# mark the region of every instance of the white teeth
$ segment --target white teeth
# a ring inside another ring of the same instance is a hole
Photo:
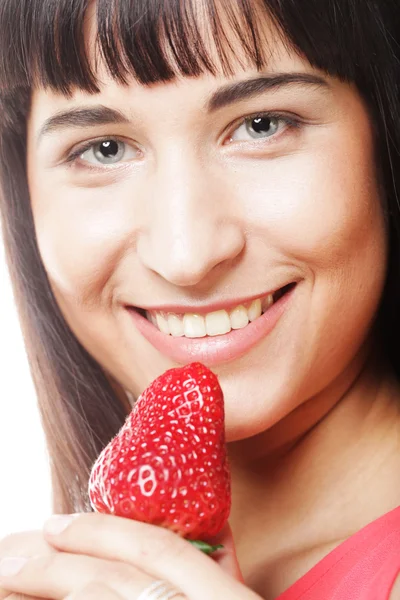
[[[211,336],[222,335],[231,332],[231,323],[230,318],[226,310],[220,310],[207,314],[205,319],[207,335]]]
[[[171,314],[168,317],[168,323],[170,334],[174,337],[180,337],[184,335],[184,327],[183,322],[178,316]]]
[[[191,314],[185,314],[183,321],[184,335],[189,338],[199,338],[204,337],[208,334],[206,332],[205,319],[201,315]]]
[[[262,308],[261,301],[262,300],[258,299],[252,302],[248,311],[249,320],[252,322],[253,321],[260,317],[262,313]]]
[[[256,320],[274,304],[274,298],[272,293],[264,297],[254,300],[247,307],[240,305],[230,311],[222,310],[211,312],[203,316],[198,314],[190,313],[183,315],[159,313],[155,311],[146,313],[149,320],[163,333],[174,337],[201,338],[208,336],[215,336],[227,334],[232,330],[240,329],[245,327],[251,322]]]
[[[160,331],[168,335],[170,333],[167,319],[166,319],[158,313],[156,315],[157,325]]]
[[[245,307],[241,305],[236,308],[230,313],[230,317],[231,325],[232,329],[239,329],[243,328],[248,325],[249,321],[248,313]]]

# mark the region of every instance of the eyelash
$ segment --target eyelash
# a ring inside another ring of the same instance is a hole
[[[295,115],[290,116],[286,114],[277,112],[260,112],[243,118],[237,123],[236,123],[232,129],[231,135],[240,127],[247,122],[251,122],[253,120],[266,118],[271,120],[274,119],[283,122],[289,130],[292,129],[299,129],[303,126],[303,121],[298,117],[293,116]],[[269,143],[268,139],[273,139],[280,136],[275,135],[265,139],[260,138],[260,141],[268,144]],[[259,141],[253,140],[257,143]],[[246,142],[239,142],[242,143],[248,143]]]
[[[233,135],[236,130],[244,124],[258,118],[276,119],[284,123],[289,130],[300,129],[304,123],[298,117],[290,116],[286,114],[274,112],[261,112],[242,118],[234,127],[230,135]],[[107,141],[124,141],[115,136],[105,136],[96,140],[90,140],[84,143],[79,147],[68,155],[65,161],[68,167],[74,167],[82,154],[97,144]],[[84,167],[80,167],[88,170],[97,171],[103,171],[110,168],[106,166],[95,166],[88,162]],[[254,140],[255,144],[264,143],[269,144],[274,142],[269,142],[268,138],[264,139],[260,138],[259,140]],[[282,136],[280,134],[271,136],[271,139]],[[239,144],[248,143],[240,140]]]
[[[79,147],[68,155],[65,161],[68,167],[73,167],[82,154],[96,145],[102,142],[109,141],[124,141],[119,138],[115,136],[104,136],[96,140],[90,140],[84,143]],[[106,168],[108,167],[96,167],[88,163],[88,165],[84,167],[90,170],[97,170]]]

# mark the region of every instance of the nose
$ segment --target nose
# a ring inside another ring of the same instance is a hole
[[[172,160],[171,155],[149,178],[146,195],[146,223],[137,241],[137,251],[142,264],[174,285],[184,287],[195,286],[210,279],[211,274],[229,267],[243,250],[245,243],[245,230],[242,225],[238,208],[227,181],[211,167],[197,160],[190,161],[182,152]]]

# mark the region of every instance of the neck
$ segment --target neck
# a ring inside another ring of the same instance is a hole
[[[347,538],[367,524],[400,504],[400,458],[398,434],[400,422],[400,386],[390,369],[378,360],[375,352],[356,364],[327,390],[305,403],[268,431],[254,438],[231,444],[229,449],[232,477],[232,509],[230,521],[244,575],[257,562],[272,563],[277,556],[332,544]]]

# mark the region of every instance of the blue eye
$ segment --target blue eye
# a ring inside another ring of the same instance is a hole
[[[297,120],[283,115],[276,115],[267,113],[248,117],[241,122],[230,137],[230,141],[250,141],[259,139],[263,140],[274,137],[281,132],[288,128],[299,128],[301,123]]]
[[[122,159],[124,155],[125,151],[125,144],[114,140],[106,140],[94,145],[93,147],[89,149],[86,153],[92,153],[96,160],[105,164],[112,164]]]
[[[93,163],[99,162],[101,164],[115,164],[124,160],[128,160],[135,157],[136,154],[132,148],[123,142],[115,139],[110,139],[108,140],[104,140],[94,144],[79,156],[88,162]]]
[[[74,163],[78,158],[87,163],[98,166],[116,164],[137,157],[138,151],[121,140],[115,139],[104,139],[99,141],[92,141],[85,144],[71,153],[67,159],[67,162]]]

